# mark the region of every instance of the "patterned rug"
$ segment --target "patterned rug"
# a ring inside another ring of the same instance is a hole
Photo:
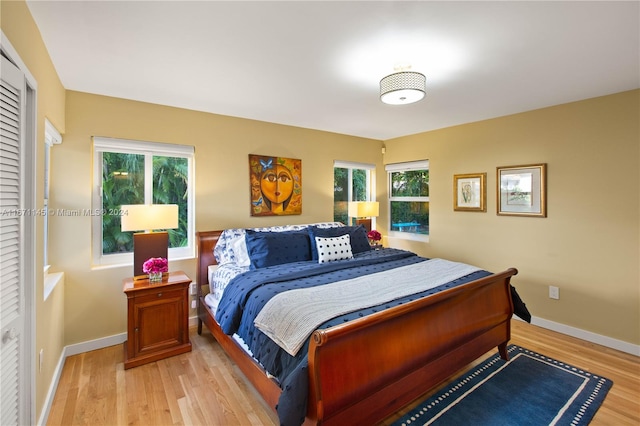
[[[612,384],[610,380],[515,345],[510,345],[508,349],[510,361],[506,363],[496,354],[443,388],[396,422],[393,426],[438,425],[510,426],[575,425],[588,425],[603,401]]]

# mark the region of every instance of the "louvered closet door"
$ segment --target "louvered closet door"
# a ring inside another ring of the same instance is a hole
[[[25,364],[21,359],[25,357],[23,348],[24,318],[24,295],[22,286],[23,280],[21,236],[23,227],[23,215],[20,209],[24,206],[20,179],[22,164],[21,138],[24,134],[25,81],[22,73],[2,56],[0,83],[0,334],[0,390],[1,402],[0,425],[8,425],[23,424],[27,422],[25,407],[29,407],[29,401],[22,400],[25,390],[22,386]]]

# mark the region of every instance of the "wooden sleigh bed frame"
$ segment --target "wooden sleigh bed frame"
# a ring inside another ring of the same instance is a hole
[[[439,384],[488,351],[497,347],[502,358],[508,360],[506,348],[510,337],[510,322],[514,310],[510,290],[510,279],[518,270],[511,268],[505,271],[402,305],[398,306],[337,326],[313,332],[309,348],[308,359],[309,388],[306,424],[374,424],[389,416]],[[197,272],[198,296],[198,333],[201,334],[203,322],[228,355],[234,361],[270,407],[275,409],[281,390],[277,383],[266,375],[262,367],[240,347],[232,337],[223,333],[203,299],[208,292],[208,265],[217,264],[212,251],[223,231],[197,232],[198,268]]]

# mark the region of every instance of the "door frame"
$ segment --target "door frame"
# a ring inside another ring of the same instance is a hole
[[[21,367],[20,391],[22,395],[19,401],[28,401],[27,407],[21,407],[22,412],[21,417],[29,424],[36,424],[36,408],[35,404],[36,390],[35,370],[36,360],[35,348],[36,344],[36,311],[35,307],[36,281],[36,215],[24,215],[23,220],[23,229],[24,234],[22,275],[24,279],[24,327],[22,331],[24,352],[23,357],[24,363]],[[22,159],[24,183],[22,190],[22,197],[25,209],[36,209],[36,171],[37,139],[37,82],[19,55],[2,30],[0,30],[0,50],[24,75],[26,82],[26,90],[24,150],[24,155]]]

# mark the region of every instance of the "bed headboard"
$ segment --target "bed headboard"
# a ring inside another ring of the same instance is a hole
[[[213,251],[221,236],[224,230],[216,230],[212,231],[201,231],[196,233],[197,263],[197,278],[198,296],[202,295],[201,290],[202,286],[209,285],[208,278],[208,266],[217,264]],[[272,231],[276,230],[280,231],[294,229],[301,229],[311,225],[315,225],[321,228],[344,226],[341,222],[320,222],[319,223],[296,225],[278,226],[262,228],[247,228],[262,231]]]
[[[197,275],[198,295],[202,294],[200,290],[203,285],[208,285],[208,266],[211,265],[218,264],[213,254],[213,250],[219,239],[223,231],[221,230],[217,230],[215,231],[202,231],[196,233],[196,237],[197,257],[198,261],[197,268]]]

